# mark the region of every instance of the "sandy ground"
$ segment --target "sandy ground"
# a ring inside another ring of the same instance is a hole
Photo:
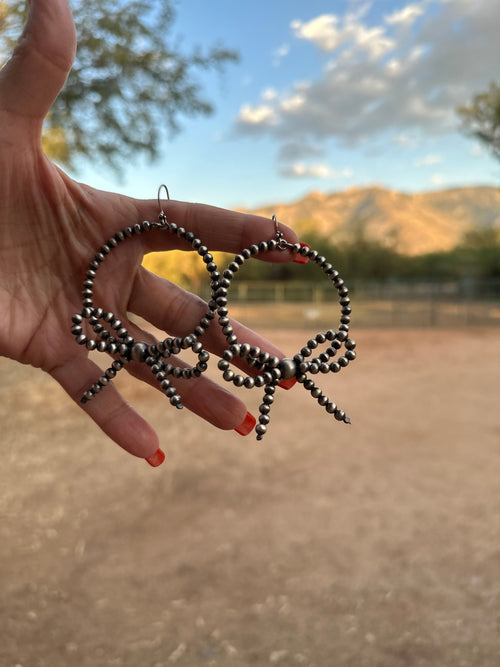
[[[0,667],[195,667],[199,666],[360,667],[498,667],[500,660],[500,337],[499,329],[359,331],[357,361],[338,376],[321,376],[322,386],[351,415],[352,427],[334,422],[300,386],[279,394],[265,441],[209,430],[190,413],[173,411],[160,396],[122,376],[120,384],[125,394],[158,427],[169,460],[155,470],[109,443],[48,377],[0,358],[0,410],[2,463],[0,477]],[[304,333],[279,331],[269,335],[291,354],[304,343]],[[249,404],[255,409],[260,397],[256,392]]]

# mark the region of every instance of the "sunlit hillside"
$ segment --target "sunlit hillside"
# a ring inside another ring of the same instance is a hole
[[[271,204],[251,212],[270,217],[274,212],[280,220],[293,227],[301,234],[313,231],[334,237],[336,241],[352,241],[358,238],[379,242],[393,248],[404,255],[416,255],[452,249],[460,243],[466,233],[472,230],[493,227],[500,229],[500,188],[488,187],[468,187],[417,194],[409,194],[387,190],[380,187],[354,188],[329,194],[318,192],[312,192],[301,200],[290,204]]]

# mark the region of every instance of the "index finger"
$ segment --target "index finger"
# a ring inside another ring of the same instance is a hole
[[[222,251],[238,253],[251,245],[276,238],[276,225],[272,219],[225,209],[209,205],[171,200],[162,200],[162,206],[168,222],[172,222],[195,234],[210,251]],[[189,243],[179,240],[174,246],[170,235],[159,233],[148,234],[144,241],[145,252],[171,249],[175,247],[183,249],[192,249]],[[143,219],[153,220],[159,215],[158,202],[136,200],[137,211]],[[260,259],[280,263],[293,261],[294,255],[290,250],[276,249],[259,255]],[[279,221],[278,228],[287,242],[294,244],[298,242],[298,235],[289,227]]]

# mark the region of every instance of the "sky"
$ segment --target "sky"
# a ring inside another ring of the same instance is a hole
[[[161,144],[162,157],[152,164],[140,157],[125,166],[122,179],[94,164],[83,166],[76,177],[96,187],[123,192],[135,197],[154,198],[160,183],[166,183],[172,198],[232,208],[298,201],[310,191],[332,192],[375,184],[403,192],[418,192],[467,185],[500,185],[500,164],[475,140],[463,134],[456,109],[500,79],[500,3],[496,0],[418,0],[414,2],[395,0],[311,0],[307,2],[295,0],[177,0],[174,33],[186,49],[220,43],[239,52],[239,63],[228,65],[222,76],[211,72],[198,77],[204,93],[216,107],[211,117],[181,118],[181,133]]]

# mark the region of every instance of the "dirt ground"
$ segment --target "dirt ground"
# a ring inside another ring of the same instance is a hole
[[[211,430],[190,413],[173,411],[161,396],[125,377],[119,379],[124,392],[159,430],[168,460],[155,470],[111,444],[47,376],[0,358],[1,471],[0,478],[0,667],[270,667],[498,667],[500,660],[500,330],[499,329],[355,331],[359,359],[339,375],[321,376],[321,386],[351,416],[352,426],[337,423],[299,386],[278,395],[265,441]],[[303,332],[277,331],[268,334],[289,354],[297,351],[309,336]],[[261,396],[242,389],[254,412]]]

